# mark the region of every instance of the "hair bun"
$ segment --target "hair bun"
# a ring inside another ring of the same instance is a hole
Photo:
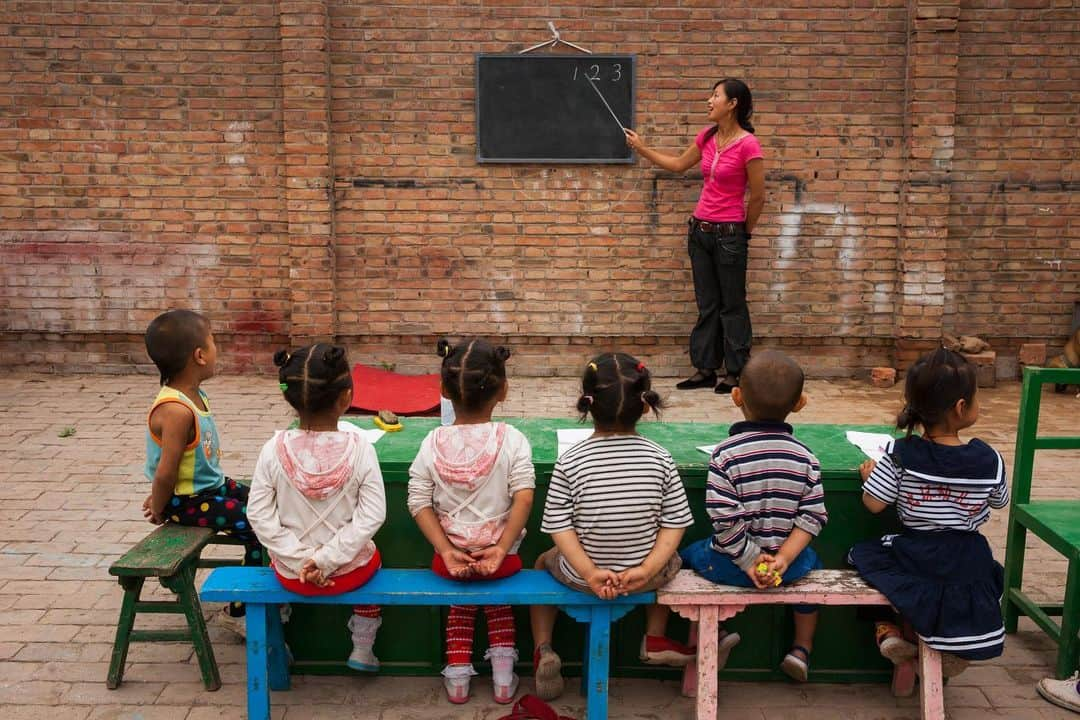
[[[280,349],[273,356],[273,361],[276,367],[284,367],[288,362],[291,357],[289,351],[285,349]]]
[[[331,366],[339,364],[345,356],[345,350],[338,346],[333,346],[324,352],[323,357],[323,362],[326,364]]]
[[[501,362],[505,362],[511,355],[510,350],[503,346],[499,346],[494,349],[494,354],[495,358]]]
[[[437,346],[437,354],[441,357],[447,357],[451,354],[452,348],[451,344],[447,339],[443,338],[438,341]]]

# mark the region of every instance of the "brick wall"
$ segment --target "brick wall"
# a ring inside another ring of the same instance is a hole
[[[664,375],[686,371],[685,340],[696,315],[685,247],[685,218],[695,203],[701,177],[677,177],[647,166],[476,165],[473,52],[513,52],[545,39],[551,19],[567,39],[596,51],[637,54],[636,126],[650,144],[677,153],[699,132],[710,86],[726,74],[745,78],[754,90],[757,133],[767,155],[767,203],[752,244],[748,288],[757,343],[789,350],[817,376],[848,375],[873,365],[904,363],[946,331],[985,334],[1004,349],[1032,339],[1061,343],[1080,287],[1080,210],[1076,205],[1078,29],[1075,2],[1046,9],[952,0],[894,0],[732,5],[719,10],[696,4],[541,7],[513,1],[363,3],[320,0],[272,2],[144,3],[11,2],[0,10],[0,251],[0,344],[34,366],[64,370],[146,368],[139,337],[152,315],[169,306],[192,306],[211,315],[228,369],[265,368],[271,347],[334,334],[361,360],[395,362],[403,371],[430,370],[438,334],[495,335],[518,350],[519,373],[576,373],[579,358],[615,346],[639,353]]]

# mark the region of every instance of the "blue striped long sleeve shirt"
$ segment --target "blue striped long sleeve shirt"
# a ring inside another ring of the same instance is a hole
[[[796,527],[816,536],[828,520],[820,477],[820,463],[809,448],[794,438],[792,427],[786,423],[746,422],[732,424],[729,438],[717,445],[711,458],[706,487],[706,509],[713,527],[712,548],[731,557],[734,563],[743,570],[749,569],[761,552],[775,553]]]

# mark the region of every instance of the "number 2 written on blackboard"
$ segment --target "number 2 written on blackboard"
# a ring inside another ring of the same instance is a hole
[[[582,72],[582,76],[593,82],[601,80],[601,67],[597,64],[591,64]],[[614,63],[611,69],[612,71],[610,79],[611,82],[617,82],[621,80],[622,76],[622,68],[620,63]],[[574,66],[573,80],[577,80],[579,73],[579,66]]]

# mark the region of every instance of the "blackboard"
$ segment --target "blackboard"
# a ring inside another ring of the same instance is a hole
[[[483,163],[634,163],[633,152],[627,146],[620,125],[633,129],[634,55],[529,55],[477,54],[476,59],[476,103],[477,161]],[[612,109],[610,113],[601,96]]]

